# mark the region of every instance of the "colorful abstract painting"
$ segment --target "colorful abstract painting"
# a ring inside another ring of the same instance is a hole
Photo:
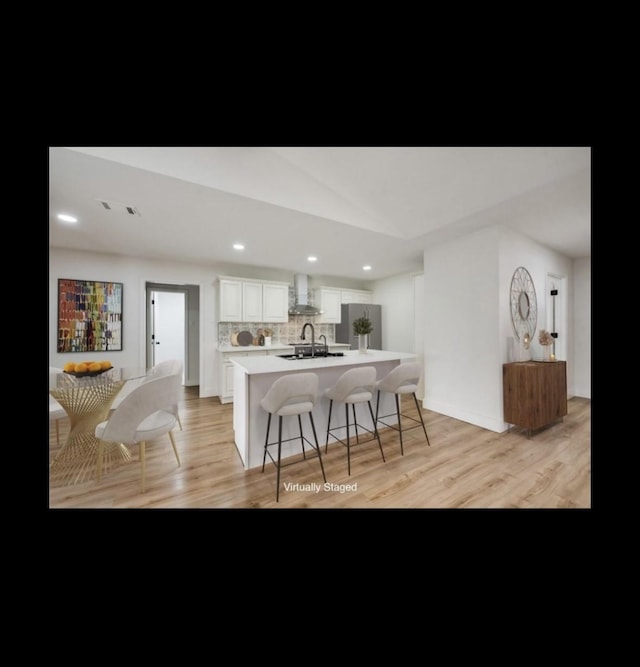
[[[123,284],[119,283],[69,279],[58,279],[58,340],[57,349],[58,353],[71,352],[121,351],[123,347],[122,328],[123,298]]]

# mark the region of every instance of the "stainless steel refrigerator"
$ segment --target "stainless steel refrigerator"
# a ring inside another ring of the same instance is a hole
[[[352,349],[358,349],[358,339],[353,332],[353,323],[355,319],[365,316],[371,320],[372,326],[372,332],[369,336],[368,347],[372,349],[382,350],[381,313],[381,305],[350,303],[341,305],[341,323],[335,325],[335,334],[337,343],[349,343]]]

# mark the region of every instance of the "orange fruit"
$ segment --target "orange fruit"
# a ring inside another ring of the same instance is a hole
[[[88,368],[87,364],[83,362],[75,364],[74,369],[75,372],[80,373],[87,372]]]
[[[101,369],[104,370],[111,368],[112,365],[110,361],[106,361],[100,361]]]
[[[92,372],[101,371],[102,367],[100,362],[93,362],[88,366],[88,370]]]
[[[73,362],[66,362],[63,367],[63,370],[67,372],[71,372],[75,371],[75,363]]]

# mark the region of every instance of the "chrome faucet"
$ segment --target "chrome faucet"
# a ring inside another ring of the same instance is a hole
[[[325,351],[324,356],[326,357],[328,352],[328,348],[326,336],[323,334],[322,333],[319,337],[319,339],[324,339],[324,349]]]
[[[311,356],[314,357],[315,355],[315,332],[313,324],[308,322],[303,325],[301,336],[301,340],[306,340],[305,335],[305,331],[307,326],[311,327],[311,343],[312,351]]]

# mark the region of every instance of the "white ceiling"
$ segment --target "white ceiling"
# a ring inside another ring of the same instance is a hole
[[[50,148],[50,246],[208,264],[233,263],[270,267],[300,273],[330,275],[369,280],[422,269],[423,248],[488,225],[501,223],[571,258],[590,257],[591,234],[591,156],[589,147],[497,147],[448,148],[442,147],[340,147],[232,148],[190,147],[56,148]],[[98,199],[134,206],[141,215],[105,210]],[[57,219],[59,212],[77,216],[78,224],[68,226]],[[241,253],[231,248],[235,241],[247,246]],[[306,260],[309,254],[319,257],[313,265]],[[366,263],[373,267],[368,273],[361,269]]]

